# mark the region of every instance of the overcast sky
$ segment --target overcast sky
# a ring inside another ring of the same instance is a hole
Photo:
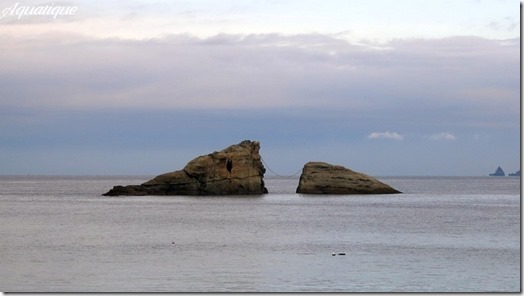
[[[248,139],[261,141],[261,155],[271,168],[281,174],[293,174],[308,161],[326,161],[376,176],[395,175],[487,175],[500,166],[508,173],[518,171],[520,164],[520,36],[519,1],[499,0],[350,0],[152,1],[54,1],[53,6],[78,7],[74,15],[40,16],[9,14],[12,8],[51,5],[49,1],[0,1],[0,174],[157,174],[180,169],[191,159]]]

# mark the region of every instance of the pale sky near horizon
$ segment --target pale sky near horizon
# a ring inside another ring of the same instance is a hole
[[[76,14],[54,18],[46,16],[9,15],[9,9],[50,4],[44,1],[0,1],[0,155],[0,174],[156,174],[180,169],[193,158],[248,139],[261,141],[261,154],[272,169],[284,175],[296,172],[305,162],[315,160],[339,164],[373,175],[487,175],[500,166],[508,173],[518,171],[520,164],[520,2],[507,0],[402,0],[319,0],[135,1],[56,1],[53,5],[78,6]]]
[[[208,37],[220,34],[268,34],[273,33],[289,35],[302,34],[327,34],[357,43],[362,42],[384,43],[394,39],[415,38],[440,38],[452,36],[477,36],[492,39],[510,39],[518,36],[519,24],[518,2],[513,0],[434,0],[430,1],[412,0],[395,1],[389,0],[283,0],[279,1],[271,0],[225,0],[221,1],[209,0],[177,1],[138,1],[79,1],[65,2],[78,6],[78,12],[72,17],[64,17],[53,22],[39,21],[32,21],[30,17],[25,17],[21,20],[5,17],[4,22],[18,28],[2,28],[2,34],[29,35],[53,32],[78,33],[89,37],[139,39],[161,38],[171,34],[189,34],[200,37]],[[18,2],[20,6],[38,5],[47,2],[37,1]],[[6,9],[17,2],[2,0],[0,4]]]

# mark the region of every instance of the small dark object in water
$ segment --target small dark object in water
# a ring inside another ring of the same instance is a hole
[[[172,242],[172,244],[175,244],[175,242]]]
[[[332,253],[332,256],[336,256],[336,254],[334,253]]]
[[[338,255],[347,255],[344,253],[338,253]]]

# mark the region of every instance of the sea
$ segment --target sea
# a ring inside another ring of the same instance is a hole
[[[521,292],[521,212],[520,177],[381,177],[377,178],[404,193],[391,195],[304,195],[294,193],[299,179],[268,177],[264,178],[270,194],[255,196],[216,196],[212,197],[178,196],[106,197],[102,195],[115,185],[141,184],[153,176],[0,176],[0,291],[8,292],[310,292]]]

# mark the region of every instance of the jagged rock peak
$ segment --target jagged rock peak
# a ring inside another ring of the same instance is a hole
[[[261,144],[257,141],[245,140],[238,144],[232,145],[220,151],[216,151],[210,154],[197,157],[191,161],[181,170],[160,175],[140,185],[116,186],[104,195],[108,196],[125,195],[254,195],[267,193],[263,178],[265,171],[259,152]]]
[[[488,174],[491,176],[505,176],[505,174],[501,167],[499,166],[495,172],[496,173]]]

